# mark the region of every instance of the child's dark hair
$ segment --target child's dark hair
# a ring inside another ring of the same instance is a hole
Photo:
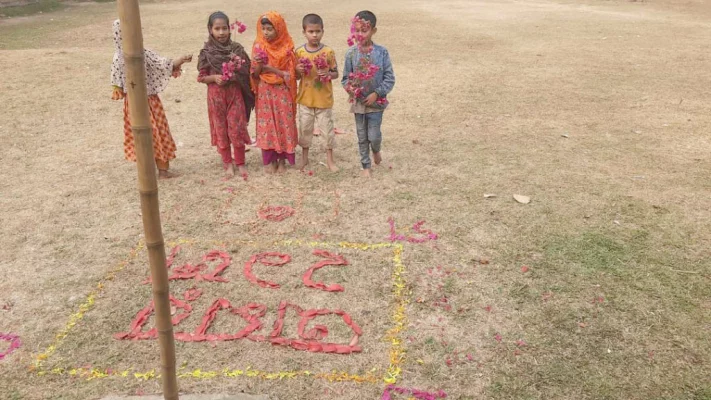
[[[375,15],[373,12],[366,10],[357,12],[356,17],[362,20],[366,21],[370,23],[371,28],[375,28],[376,26],[377,20]]]
[[[306,29],[306,26],[309,25],[313,24],[314,25],[319,25],[323,30],[324,24],[322,19],[319,15],[315,14],[308,14],[303,17],[302,24],[303,29]]]
[[[215,21],[219,19],[223,19],[226,23],[229,28],[229,24],[230,25],[228,16],[223,12],[221,11],[217,11],[212,13],[209,17],[208,22],[208,29],[211,30],[214,25]]]
[[[274,26],[273,24],[268,18],[264,17],[263,17],[260,22],[263,25],[269,25],[273,27]]]

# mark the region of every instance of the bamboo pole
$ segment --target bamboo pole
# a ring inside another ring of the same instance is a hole
[[[175,348],[170,309],[169,290],[165,251],[160,218],[158,192],[155,163],[153,152],[152,134],[146,84],[142,30],[138,0],[118,0],[118,10],[122,33],[122,40],[127,79],[126,88],[129,106],[130,121],[134,137],[138,174],[138,183],[143,223],[152,279],[153,298],[155,306],[156,326],[159,336],[162,384],[165,400],[179,400],[176,372]]]

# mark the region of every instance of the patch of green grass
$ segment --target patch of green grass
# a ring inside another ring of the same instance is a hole
[[[547,249],[548,255],[563,260],[569,260],[572,262],[577,262],[587,273],[594,273],[598,271],[608,271],[615,272],[620,267],[624,265],[626,256],[626,249],[624,244],[608,236],[595,232],[587,232],[577,238],[574,238],[568,241],[554,243]]]
[[[638,203],[626,203],[611,212],[623,221],[621,225],[588,226],[584,231],[559,233],[549,232],[548,236],[535,238],[525,249],[507,245],[504,264],[517,266],[503,270],[500,279],[507,282],[504,289],[521,317],[522,334],[530,345],[515,364],[502,355],[496,357],[497,373],[486,393],[493,399],[547,398],[644,399],[674,399],[709,400],[708,377],[711,373],[711,344],[703,327],[709,326],[711,315],[705,305],[711,297],[708,275],[711,270],[711,259],[688,242],[687,226],[670,224],[670,213],[658,213],[654,207]],[[531,266],[531,272],[523,275],[518,267],[524,263]],[[540,259],[528,261],[531,250],[541,254]],[[675,226],[677,230],[673,234],[661,228]]]
[[[443,293],[446,295],[450,296],[454,294],[459,291],[455,288],[456,282],[456,281],[454,277],[449,277],[445,279],[443,289]]]
[[[413,193],[406,191],[397,191],[391,195],[394,200],[415,201],[416,197]]]
[[[67,7],[66,4],[58,0],[39,0],[39,1],[24,5],[12,6],[4,7],[0,8],[0,16],[3,18],[10,18],[26,16],[41,13],[46,13],[61,10]]]

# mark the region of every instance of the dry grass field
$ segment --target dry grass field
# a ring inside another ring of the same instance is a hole
[[[145,45],[168,57],[198,52],[205,40],[207,15],[219,9],[249,25],[237,41],[250,46],[259,14],[274,8],[285,16],[295,42],[302,42],[300,19],[307,12],[321,13],[326,23],[324,42],[332,46],[342,64],[350,17],[361,9],[372,9],[379,18],[375,40],[390,49],[397,81],[384,122],[383,164],[369,181],[360,177],[354,125],[344,92],[336,90],[335,124],[349,133],[337,136],[339,173],[328,173],[322,148],[313,149],[312,175],[291,171],[283,176],[264,176],[257,151],[248,152],[249,181],[223,179],[218,153],[210,146],[205,87],[196,82],[195,63],[161,95],[179,151],[172,167],[181,177],[159,182],[165,240],[182,247],[175,264],[198,263],[206,252],[219,249],[232,257],[222,283],[189,280],[171,281],[175,298],[194,287],[204,292],[175,331],[193,331],[214,299],[227,298],[235,308],[253,302],[267,306],[260,335],[271,332],[281,300],[308,308],[344,309],[362,329],[361,353],[348,355],[312,353],[245,340],[209,343],[177,342],[180,390],[190,393],[262,392],[274,399],[380,399],[389,373],[397,369],[397,386],[435,392],[442,390],[452,399],[711,399],[711,162],[711,5],[701,0],[600,1],[596,0],[276,1],[260,3],[199,0],[149,2],[142,6]],[[123,159],[122,104],[110,100],[111,22],[117,17],[115,3],[70,3],[53,12],[0,19],[0,334],[18,335],[22,344],[10,353],[10,338],[0,343],[0,399],[97,399],[107,394],[160,393],[157,341],[121,341],[114,338],[150,300],[137,190],[135,165]],[[301,274],[316,262],[314,248],[342,254],[350,264],[324,267],[313,279],[343,285],[343,293],[328,293],[302,286]],[[282,284],[281,289],[264,289],[245,280],[242,269],[252,254],[266,251],[289,253],[293,261],[281,267],[254,266],[257,277]],[[391,242],[390,217],[398,234],[416,236],[411,226],[421,220],[438,238],[420,243]],[[332,314],[312,322],[329,326],[328,341],[349,344],[352,332]],[[257,210],[270,205],[292,206],[296,214],[279,223],[258,219]],[[214,333],[237,332],[246,322],[221,310],[210,329]],[[298,317],[288,310],[283,335],[296,339]],[[514,201],[514,193],[531,197],[529,205]],[[394,335],[398,316],[407,318]]]

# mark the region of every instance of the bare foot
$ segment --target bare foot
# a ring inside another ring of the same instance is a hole
[[[332,172],[337,172],[339,169],[336,165],[334,160],[333,151],[332,149],[327,149],[327,165],[328,169]]]
[[[366,169],[363,169],[362,172],[362,176],[367,178],[371,178],[372,177],[370,168]]]
[[[179,177],[180,175],[176,173],[171,172],[168,170],[159,170],[159,171],[158,175],[159,179],[169,179]]]
[[[276,171],[276,166],[274,163],[270,163],[270,164],[264,166],[264,172],[267,174],[274,174]]]
[[[373,159],[375,164],[379,166],[382,161],[382,157],[380,152],[375,153],[374,151],[373,155]]]
[[[302,159],[299,163],[297,163],[296,167],[301,171],[303,171],[309,164],[309,162]]]
[[[235,172],[234,165],[230,163],[231,164],[227,164],[224,166],[226,174],[226,178],[229,179],[235,176]]]
[[[287,169],[286,168],[285,162],[284,160],[280,160],[278,164],[277,173],[281,174],[286,173]]]
[[[248,175],[248,171],[245,165],[238,165],[237,167],[239,175],[243,177],[247,176]]]

